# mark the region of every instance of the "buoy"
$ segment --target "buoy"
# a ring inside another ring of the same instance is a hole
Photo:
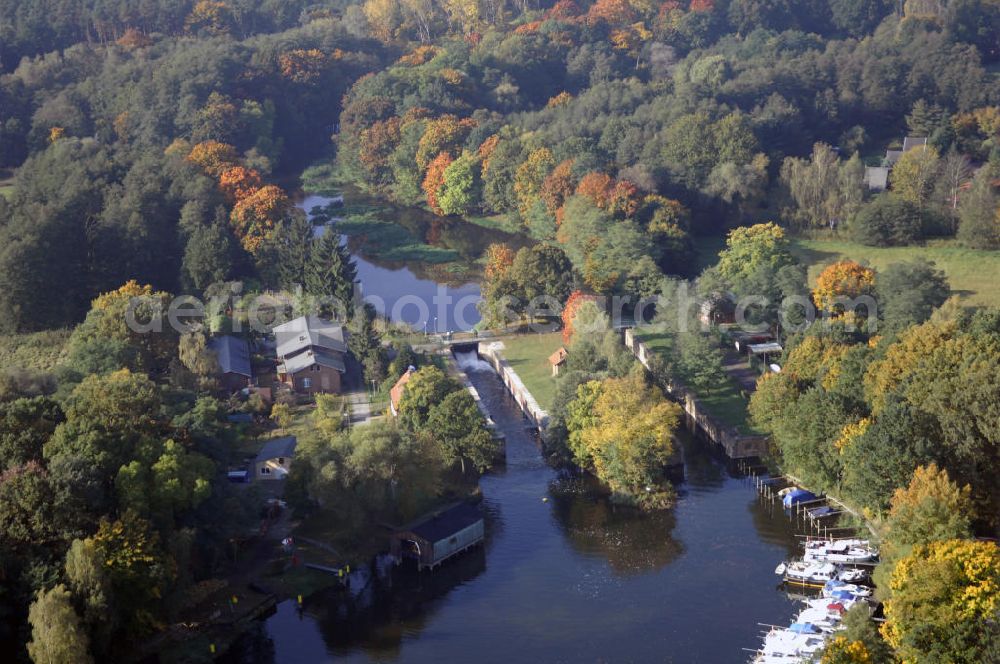
[[[297,601],[299,606],[302,606],[303,601],[303,597],[300,593],[297,597]]]
[[[548,502],[548,497],[543,497],[542,500],[542,502]]]

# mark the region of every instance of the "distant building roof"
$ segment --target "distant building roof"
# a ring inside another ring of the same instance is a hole
[[[310,347],[315,347],[342,353],[347,352],[343,327],[339,324],[313,315],[308,315],[293,320],[273,328],[276,340],[278,358],[285,358],[296,354]]]
[[[276,438],[265,442],[255,459],[255,463],[260,463],[277,458],[288,458],[293,457],[297,442],[295,436],[286,436],[284,437]]]
[[[231,413],[226,416],[227,421],[231,423],[242,424],[247,424],[253,422],[253,416],[249,413]]]
[[[559,366],[565,362],[568,356],[568,352],[565,347],[561,347],[549,356],[548,360],[549,364],[555,366]]]
[[[903,154],[903,150],[887,150],[884,162],[885,165],[890,167],[894,165],[901,158]]]
[[[412,375],[417,370],[411,365],[390,390],[390,403],[393,414],[398,414],[399,403],[402,397],[406,385],[409,381]]]
[[[878,191],[883,191],[887,188],[890,169],[887,167],[865,167],[864,181],[869,190]]]
[[[406,529],[430,542],[436,542],[446,538],[482,520],[483,516],[478,505],[463,502],[418,523]]]
[[[904,153],[916,147],[926,147],[928,143],[928,137],[905,137],[902,150]]]
[[[208,346],[217,356],[221,373],[232,373],[248,377],[252,377],[249,346],[246,340],[227,335],[210,338]]]
[[[753,344],[749,344],[747,347],[750,352],[756,355],[779,352],[782,352],[783,348],[778,342],[768,342],[767,343]]]
[[[290,375],[316,365],[327,367],[343,373],[347,371],[342,353],[328,352],[320,348],[316,348],[285,358],[282,362],[283,373]]]

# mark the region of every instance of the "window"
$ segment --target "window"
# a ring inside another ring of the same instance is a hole
[[[284,465],[285,461],[286,460],[282,457],[279,457],[278,460],[279,465]]]
[[[306,377],[302,379],[302,385],[303,389],[307,389],[311,388],[312,381],[311,378]]]
[[[260,472],[263,475],[270,474],[270,468],[266,465],[261,467]]]

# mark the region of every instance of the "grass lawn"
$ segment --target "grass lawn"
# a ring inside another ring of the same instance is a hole
[[[814,284],[817,277],[824,267],[839,260],[848,259],[869,264],[879,271],[892,263],[923,257],[934,262],[938,268],[945,272],[955,294],[962,296],[965,303],[972,305],[1000,306],[1000,292],[995,287],[1000,281],[1000,251],[992,251],[968,249],[950,240],[933,241],[924,246],[898,247],[871,247],[839,239],[811,239],[792,237],[792,252],[808,267],[810,284]],[[726,247],[722,237],[701,237],[694,240],[697,258],[698,272],[717,263],[719,251]]]
[[[748,401],[737,382],[731,378],[727,378],[723,383],[708,391],[701,391],[697,393],[698,400],[710,414],[730,426],[736,428],[742,433],[752,435],[759,433],[750,425],[747,409]],[[661,352],[667,349],[670,342],[670,335],[649,333],[640,336],[641,340],[646,343],[647,347],[654,352]]]
[[[62,357],[64,347],[71,334],[71,330],[55,330],[24,334],[0,336],[0,367],[5,369],[18,367],[38,371],[50,371],[58,364]]]
[[[845,241],[830,239],[811,240],[795,238],[792,242],[793,251],[803,263],[809,266],[809,283],[814,283],[817,276],[826,265],[839,260],[846,259],[867,263],[876,269],[883,269],[892,263],[923,257],[934,262],[947,276],[954,293],[962,296],[965,302],[972,305],[1000,306],[1000,291],[995,287],[1000,281],[1000,251],[975,250],[962,247],[952,241],[933,242],[925,246],[880,248],[867,246]]]
[[[503,355],[542,408],[547,410],[551,408],[555,390],[556,382],[551,373],[551,367],[548,362],[548,357],[562,345],[561,332],[544,334],[530,334],[503,340],[505,347]]]
[[[10,182],[6,182],[0,181],[0,196],[10,199],[14,192],[14,185]]]

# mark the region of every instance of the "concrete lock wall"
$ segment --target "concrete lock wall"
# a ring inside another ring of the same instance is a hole
[[[502,355],[504,347],[503,342],[494,342],[490,343],[480,342],[478,351],[481,358],[489,362],[522,410],[527,418],[542,431],[547,427],[549,419],[548,413],[540,407],[519,377]]]
[[[665,391],[683,407],[689,429],[699,432],[711,441],[721,446],[729,457],[734,459],[765,456],[768,445],[768,437],[741,434],[735,429],[727,426],[715,419],[699,403],[695,394],[677,381],[670,381],[664,387]],[[636,337],[633,329],[629,328],[624,330],[624,344],[647,370],[651,370],[650,361],[654,353],[640,340]]]

